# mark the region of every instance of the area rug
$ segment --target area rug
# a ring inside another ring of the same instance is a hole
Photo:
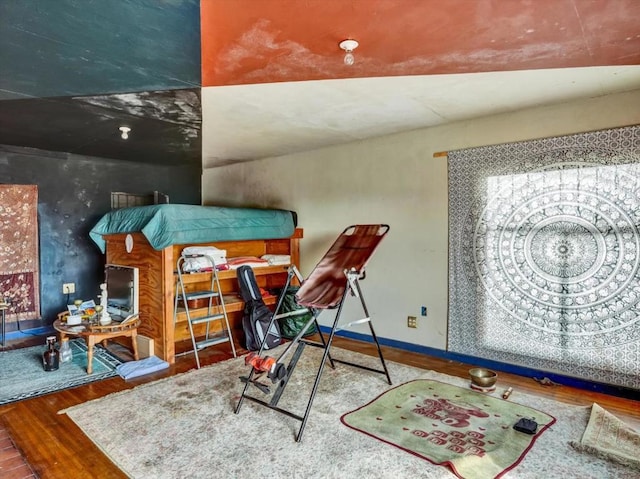
[[[339,420],[342,415],[371,401],[389,388],[384,376],[338,363],[335,369],[325,368],[301,443],[294,442],[301,422],[246,400],[237,415],[234,410],[243,386],[239,378],[248,372],[242,357],[143,385],[63,410],[105,454],[128,476],[141,479],[186,477],[194,478],[227,477],[237,479],[262,477],[283,478],[455,478],[448,468],[435,465],[344,426]],[[515,390],[509,400],[551,413],[558,419],[536,442],[520,464],[502,477],[525,479],[548,477],[599,479],[604,477],[633,478],[626,468],[574,450],[567,442],[580,438],[588,420],[588,408],[567,406],[559,402],[523,394]],[[317,348],[305,348],[279,406],[303,414],[322,352]],[[469,386],[466,380],[387,361],[392,380],[397,385],[415,379],[430,379],[462,387]],[[379,360],[332,347],[332,356],[377,368]],[[492,395],[497,398],[502,390],[499,385]],[[258,397],[263,394],[253,387],[250,392]]]
[[[600,456],[640,470],[640,433],[630,427],[622,421],[595,403],[592,407],[590,418],[586,429],[580,441],[576,441],[571,443],[575,449]]]
[[[518,465],[535,441],[555,420],[550,415],[516,403],[491,397],[475,391],[431,380],[414,380],[389,390],[362,407],[342,416],[342,422],[349,427],[439,465],[448,465],[458,477],[466,479],[478,479],[498,477]],[[537,433],[531,435],[516,431],[511,427],[522,418],[534,419],[538,425]]]
[[[74,339],[69,341],[72,350],[73,358],[71,362],[62,363],[57,371],[44,371],[42,355],[45,350],[45,345],[11,350],[0,352],[0,405],[34,397],[108,378],[117,375],[115,368],[122,362],[99,345],[94,348],[92,375],[86,373],[87,360],[87,345],[82,339]]]
[[[11,304],[5,313],[7,322],[40,318],[39,280],[39,246],[37,213],[38,195],[37,185],[4,185],[0,186],[0,245],[0,295]]]

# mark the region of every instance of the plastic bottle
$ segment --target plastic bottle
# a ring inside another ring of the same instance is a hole
[[[55,348],[56,336],[50,336],[46,338],[47,344],[47,350],[43,354],[43,366],[45,371],[53,371],[59,369],[59,361],[60,355],[59,351]]]
[[[65,362],[69,362],[71,361],[73,357],[71,348],[69,342],[68,338],[64,337],[62,341],[60,349],[60,362],[65,363]]]

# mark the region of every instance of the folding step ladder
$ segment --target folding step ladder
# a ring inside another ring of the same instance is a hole
[[[200,366],[198,351],[210,346],[230,341],[233,356],[236,357],[236,352],[217,272],[214,261],[210,256],[202,254],[194,254],[192,255],[181,255],[177,262],[177,277],[175,293],[174,316],[174,327],[177,322],[179,311],[179,306],[181,302],[186,316],[193,349],[178,355],[194,353],[198,370]],[[190,274],[183,271],[184,262],[190,259],[196,259],[200,262],[209,264],[203,270],[211,273],[210,289],[194,291],[190,291],[185,286],[185,277]],[[189,300],[208,299],[206,314],[202,315],[200,311],[196,313],[189,305]],[[194,331],[194,325],[205,324],[206,328],[204,339],[197,340]],[[223,322],[222,330],[215,333],[210,333],[210,325],[216,322]]]

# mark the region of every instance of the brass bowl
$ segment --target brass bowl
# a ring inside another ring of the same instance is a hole
[[[498,376],[496,372],[485,368],[473,368],[469,370],[469,373],[472,383],[476,386],[483,388],[489,388],[493,386],[496,382]]]

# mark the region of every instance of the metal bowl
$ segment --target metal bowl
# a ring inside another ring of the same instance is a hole
[[[485,368],[473,368],[469,370],[469,373],[472,383],[477,386],[483,388],[488,388],[493,386],[496,382],[498,376],[496,372]]]

